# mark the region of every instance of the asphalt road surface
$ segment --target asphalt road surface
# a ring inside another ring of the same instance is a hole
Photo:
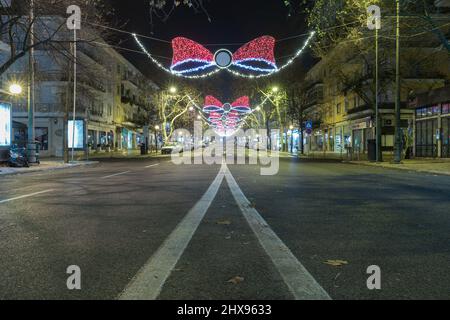
[[[97,166],[28,175],[0,177],[0,299],[335,299],[450,299],[450,177],[373,168],[328,161],[307,161],[289,157],[281,159],[279,174],[272,176],[260,176],[260,166],[244,165],[175,165],[166,158],[139,160],[104,160]],[[66,268],[72,264],[81,268],[81,290],[68,290]],[[381,273],[381,290],[368,290],[367,285],[367,268],[373,265],[379,266]],[[326,262],[337,262],[337,267]]]

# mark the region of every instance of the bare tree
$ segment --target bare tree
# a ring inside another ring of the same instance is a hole
[[[9,47],[9,55],[3,58],[0,64],[0,76],[4,73],[16,62],[28,54],[29,51],[34,48],[43,48],[56,51],[67,58],[71,58],[70,43],[74,42],[73,38],[66,28],[66,12],[69,5],[78,5],[82,10],[82,23],[83,27],[79,34],[79,42],[88,42],[93,43],[99,40],[102,32],[106,30],[97,28],[104,23],[104,17],[112,12],[105,6],[101,0],[44,0],[34,1],[34,19],[29,19],[30,6],[31,0],[22,0],[12,1],[0,0],[0,40]],[[34,41],[30,42],[30,37],[33,37]]]

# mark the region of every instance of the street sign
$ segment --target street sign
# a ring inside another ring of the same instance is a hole
[[[311,121],[307,121],[306,124],[306,133],[308,134],[312,134],[313,130],[313,122]]]

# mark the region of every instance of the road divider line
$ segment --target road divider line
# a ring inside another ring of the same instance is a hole
[[[0,200],[0,204],[6,203],[9,202],[16,200],[18,200],[31,197],[36,196],[47,193],[54,191],[53,189],[50,189],[46,190],[29,194],[12,198],[3,200]]]
[[[125,171],[127,172],[123,172],[110,175],[102,177],[100,178],[102,179],[106,179],[118,176],[127,174],[131,172],[132,171]]]
[[[163,286],[170,275],[187,247],[215,197],[224,179],[226,165],[223,165],[218,174],[203,196],[187,214],[152,257],[146,263],[132,280],[119,297],[120,300],[156,300],[160,294]]]
[[[159,162],[158,164],[155,164],[144,167],[146,168],[151,168],[157,166],[159,166]]]
[[[331,299],[327,292],[323,289],[306,269],[298,260],[290,250],[274,232],[246,197],[240,188],[227,166],[225,173],[225,177],[234,198],[254,233],[267,254],[270,258],[286,284],[296,300],[329,300]]]

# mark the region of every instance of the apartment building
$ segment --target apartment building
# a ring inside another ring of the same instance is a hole
[[[142,138],[142,128],[147,121],[152,104],[152,97],[158,87],[120,54],[109,46],[99,36],[92,41],[77,44],[77,73],[75,127],[75,138],[71,133],[73,114],[73,60],[66,56],[70,51],[64,52],[44,46],[37,47],[35,51],[35,138],[40,144],[41,156],[63,157],[65,139],[67,138],[69,146],[75,145],[78,156],[92,152],[105,152],[137,148]],[[28,108],[26,89],[24,95],[13,99],[13,143],[24,145],[28,138],[27,134]],[[0,78],[3,88],[11,81],[19,82],[26,88],[28,81],[28,58],[24,57],[17,61]],[[62,17],[39,17],[46,27],[61,25],[64,21]],[[10,55],[8,46],[4,41],[0,46],[0,61],[4,61]],[[66,31],[61,31],[58,37],[62,38],[72,36]]]
[[[375,54],[374,39],[363,42],[363,49],[349,42],[336,45],[307,73],[304,90],[307,99],[305,118],[313,124],[313,131],[305,134],[305,150],[347,154],[353,157],[366,158],[369,141],[376,138],[376,127],[374,103],[375,97],[374,68]],[[420,36],[402,38],[401,63],[401,126],[403,130],[404,144],[411,150],[419,150],[415,146],[416,112],[407,106],[412,96],[444,88],[450,81],[450,64],[449,53],[441,44],[438,38],[426,31]],[[394,149],[395,119],[395,82],[393,77],[395,70],[395,50],[393,38],[381,41],[380,58],[380,81],[379,104],[382,132],[382,150],[386,153],[392,153]],[[448,15],[442,13],[436,14],[438,24],[447,25],[440,30],[448,35]],[[385,30],[391,27],[388,19],[384,26]],[[417,32],[409,30],[409,33]]]

